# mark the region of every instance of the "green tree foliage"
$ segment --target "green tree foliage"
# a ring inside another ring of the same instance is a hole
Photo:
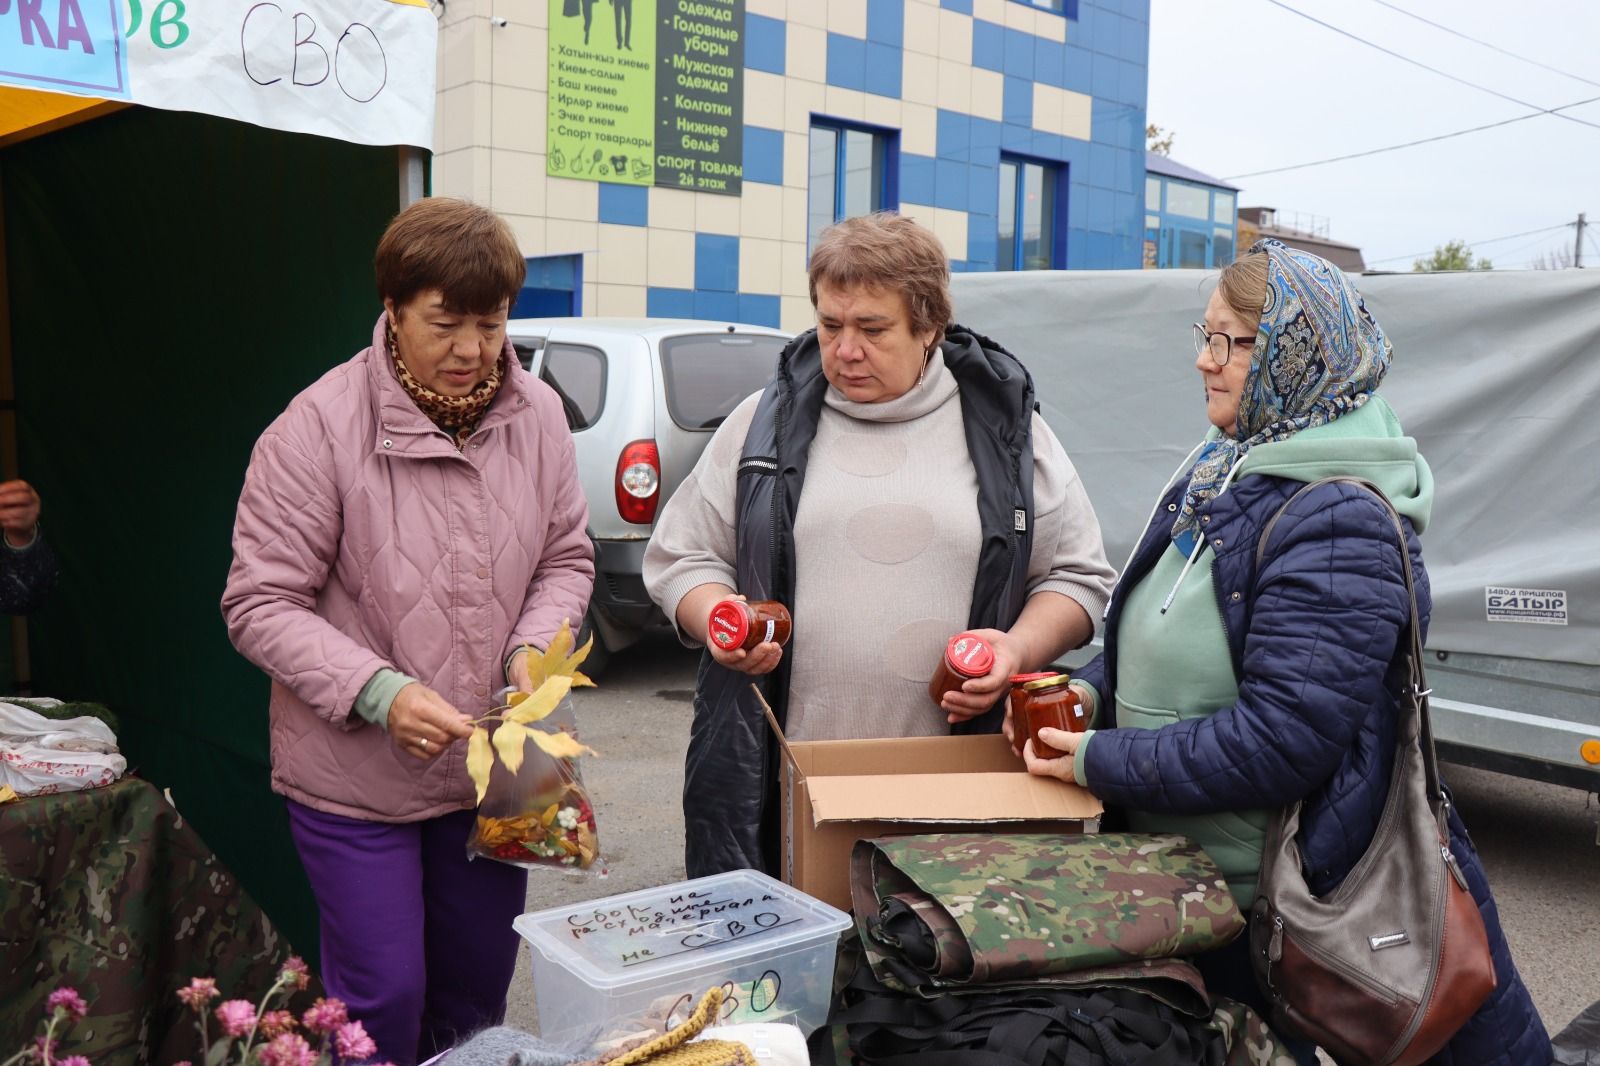
[[[1415,260],[1412,268],[1414,272],[1428,272],[1482,270],[1493,269],[1490,260],[1483,258],[1476,258],[1468,245],[1462,240],[1454,240],[1436,248],[1429,258]]]

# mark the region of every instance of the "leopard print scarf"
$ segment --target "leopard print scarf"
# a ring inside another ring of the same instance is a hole
[[[451,438],[458,450],[464,447],[466,440],[476,429],[483,416],[494,400],[502,383],[502,360],[496,361],[488,378],[463,397],[452,397],[439,394],[416,379],[406,366],[400,356],[396,331],[391,319],[386,324],[386,339],[397,376],[405,391],[424,415]]]

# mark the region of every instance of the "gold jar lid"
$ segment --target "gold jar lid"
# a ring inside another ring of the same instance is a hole
[[[1058,674],[1053,676],[1027,682],[1022,687],[1024,692],[1030,693],[1051,690],[1065,685],[1072,680],[1069,674]]]

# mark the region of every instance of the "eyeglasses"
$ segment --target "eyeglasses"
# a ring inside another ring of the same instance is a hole
[[[1221,331],[1208,332],[1202,324],[1196,323],[1192,326],[1195,351],[1197,355],[1209,351],[1211,357],[1218,367],[1226,366],[1235,345],[1245,348],[1246,350],[1253,349],[1256,339],[1255,335],[1245,336],[1230,336]]]

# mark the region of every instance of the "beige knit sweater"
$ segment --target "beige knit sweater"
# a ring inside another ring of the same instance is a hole
[[[786,733],[794,741],[944,734],[949,730],[944,716],[925,691],[949,637],[967,627],[980,542],[976,471],[967,452],[957,382],[937,352],[921,385],[889,403],[860,404],[829,388],[811,451],[795,529],[796,563],[791,683]],[[671,620],[684,594],[706,582],[736,585],[736,468],[759,395],[748,398],[729,416],[662,512],[645,554],[644,577],[649,593]],[[1105,558],[1098,521],[1065,450],[1041,418],[1033,416],[1035,514],[1028,595],[1050,590],[1074,599],[1098,622],[1115,577]]]

